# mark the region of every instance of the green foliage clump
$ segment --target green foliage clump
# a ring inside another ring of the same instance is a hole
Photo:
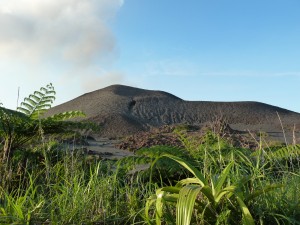
[[[61,145],[54,143],[45,143],[43,150],[36,150],[37,155],[30,154],[31,156],[27,158],[26,173],[17,174],[17,168],[12,168],[13,173],[15,178],[9,187],[0,185],[0,224],[102,224],[133,224],[134,220],[142,219],[136,214],[145,203],[140,199],[145,199],[151,187],[143,187],[143,192],[141,192],[138,183],[122,182],[122,179],[116,179],[115,166],[113,162],[97,160],[88,160],[84,155],[71,151],[61,151]],[[17,152],[13,163],[16,163],[24,157],[21,152]],[[45,155],[38,155],[44,151]],[[62,155],[57,157],[56,152]],[[38,157],[41,161],[37,161]]]
[[[51,108],[51,106],[55,99],[55,95],[56,93],[52,84],[52,82],[44,87],[41,87],[39,91],[35,91],[34,93],[29,95],[29,97],[26,97],[23,102],[22,102],[20,107],[17,108],[18,111],[23,113],[32,119],[37,119],[41,117],[45,112],[46,110]]]
[[[299,145],[281,145],[269,147],[260,146],[256,150],[245,148],[237,148],[217,132],[210,130],[201,137],[190,137],[186,129],[193,129],[187,126],[178,127],[177,133],[182,141],[184,148],[157,146],[138,150],[134,156],[126,157],[117,161],[104,160],[86,155],[82,150],[70,149],[61,141],[70,135],[77,139],[80,135],[74,135],[74,129],[81,130],[95,129],[93,124],[70,121],[74,117],[85,115],[79,111],[67,112],[45,117],[45,111],[49,109],[54,99],[55,92],[53,86],[49,84],[24,100],[18,112],[0,108],[0,150],[1,155],[0,172],[0,224],[176,224],[180,225],[197,224],[299,224],[300,218],[300,174]]]
[[[118,163],[119,173],[126,173],[130,172],[137,171],[139,166],[142,166],[142,169],[138,175],[145,180],[142,182],[157,182],[167,184],[171,184],[174,180],[178,179],[183,176],[186,176],[186,172],[176,163],[172,160],[165,158],[158,161],[155,165],[151,166],[153,162],[165,154],[177,155],[193,163],[195,162],[189,155],[187,151],[176,147],[168,146],[153,146],[149,148],[145,148],[137,150],[135,156],[129,156],[119,160]]]
[[[254,224],[260,221],[260,224],[298,224],[300,206],[299,189],[297,184],[299,176],[299,146],[281,146],[265,149],[261,148],[253,152],[253,150],[234,147],[216,133],[209,131],[202,138],[197,140],[183,134],[181,138],[187,151],[197,163],[193,164],[180,157],[168,154],[160,157],[172,159],[192,174],[194,176],[181,179],[171,186],[164,186],[157,189],[155,194],[149,198],[145,207],[145,217],[148,224],[238,224]],[[153,163],[158,163],[162,159],[158,159]]]
[[[281,185],[268,185],[260,189],[252,190],[244,189],[245,184],[252,179],[239,180],[233,183],[230,179],[230,170],[233,165],[233,161],[224,168],[219,177],[215,177],[210,180],[206,179],[204,175],[192,165],[178,157],[170,155],[165,155],[161,157],[171,158],[193,174],[194,178],[187,178],[180,181],[174,186],[164,187],[156,191],[156,194],[149,198],[145,209],[146,217],[150,223],[149,210],[152,204],[156,204],[155,210],[156,220],[156,224],[161,224],[163,213],[163,207],[168,204],[175,205],[176,207],[176,224],[181,225],[187,225],[191,222],[193,211],[195,210],[201,215],[206,224],[214,224],[220,221],[219,215],[226,209],[226,222],[232,224],[236,223],[249,224],[254,224],[254,220],[246,204],[247,203],[260,195],[279,187]],[[238,221],[238,211],[242,215]],[[170,215],[165,218],[173,218]],[[232,204],[237,204],[232,206]]]
[[[24,149],[28,145],[39,140],[49,134],[67,133],[70,132],[74,133],[74,129],[94,129],[95,125],[89,123],[69,121],[65,121],[72,118],[86,116],[82,111],[72,111],[56,114],[49,117],[43,117],[43,115],[51,106],[55,99],[55,95],[56,93],[52,84],[50,83],[44,87],[25,98],[20,107],[17,108],[17,112],[0,108],[0,139],[2,148],[0,154],[2,162],[8,162],[14,154],[15,151],[19,149]]]

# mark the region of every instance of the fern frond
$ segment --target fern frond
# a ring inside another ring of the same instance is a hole
[[[40,111],[44,109],[48,109],[51,108],[51,104],[42,104],[41,102],[41,105],[37,106],[35,109]]]
[[[125,166],[125,165],[128,166],[133,167],[137,165],[141,165],[150,163],[152,160],[153,159],[143,156],[129,156],[125,157],[119,160],[117,164],[120,166],[122,165]]]
[[[34,105],[33,107],[32,105],[27,103],[28,102],[23,102],[22,101],[21,106],[23,106],[29,110],[32,111],[34,109]]]
[[[51,96],[48,95],[53,93],[46,93],[48,94],[44,96],[43,99],[46,100],[53,100],[51,101],[55,100],[55,96],[51,95]]]
[[[29,98],[37,102],[38,102],[42,99],[41,98],[33,94],[31,94],[30,93]]]
[[[66,111],[68,112],[59,113],[54,115],[50,117],[47,117],[52,119],[54,119],[52,120],[58,121],[70,119],[78,117],[83,117],[87,116],[81,111]]]
[[[47,93],[47,91],[48,89],[44,87],[42,87],[41,86],[40,91]]]
[[[54,95],[57,93],[54,91],[48,91],[46,92],[49,96],[49,94]],[[53,95],[54,99],[56,98],[54,97]]]
[[[27,115],[30,114],[31,111],[27,109],[20,107],[17,108],[18,111]]]
[[[51,105],[54,101],[50,99],[48,100],[44,100],[39,102],[40,105],[50,104],[51,107]]]
[[[50,83],[46,85],[46,88],[49,90],[53,90],[54,92],[54,88],[52,84],[53,83]]]
[[[49,88],[53,87],[52,84],[53,83],[49,83],[48,85],[47,83],[47,88]]]
[[[37,110],[32,113],[31,116],[32,119],[37,119],[42,115],[43,115],[46,110],[47,109],[39,109],[41,110]]]
[[[35,91],[33,95],[40,96],[41,98],[45,96],[45,94],[39,91]]]
[[[286,159],[300,156],[300,145],[295,145],[297,146],[289,146],[281,148],[278,150],[272,153],[271,158],[272,160],[272,158],[277,160],[282,159]]]
[[[52,84],[51,83],[47,85],[45,86],[47,87],[42,87],[41,86],[40,91],[35,91],[34,94],[29,95],[29,97],[24,99],[24,100],[21,104],[21,106],[17,108],[18,111],[23,113],[33,119],[38,119],[47,109],[51,108],[51,106],[55,99],[55,95],[56,93]]]
[[[28,102],[28,104],[32,105],[30,106],[35,106],[39,103],[38,102],[34,100],[29,97],[30,98],[25,98],[24,101]]]

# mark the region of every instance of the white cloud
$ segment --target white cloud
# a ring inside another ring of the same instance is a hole
[[[121,0],[52,0],[2,0],[0,4],[0,57],[17,57],[23,60],[35,60],[54,58],[71,63],[89,63],[98,57],[102,57],[112,51],[114,47],[114,38],[111,32],[107,26],[107,21],[111,19],[122,4]]]
[[[35,90],[51,81],[60,90],[64,91],[63,96],[76,97],[84,91],[97,87],[86,84],[91,84],[98,80],[110,84],[123,81],[123,77],[115,72],[103,72],[110,70],[111,64],[116,55],[115,38],[109,26],[109,24],[115,16],[117,12],[123,4],[123,0],[0,0],[0,78],[6,82],[5,88],[0,89],[0,93],[1,99],[11,99],[7,94],[11,89],[16,90],[18,86],[25,87],[26,90]],[[67,84],[68,83],[73,84],[78,86],[71,88],[62,88],[58,86]],[[15,95],[13,100],[7,100],[15,102]],[[11,107],[8,103],[7,107]]]

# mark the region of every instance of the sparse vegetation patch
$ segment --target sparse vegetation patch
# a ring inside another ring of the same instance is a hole
[[[46,117],[45,112],[54,98],[46,96],[54,96],[54,86],[49,85],[25,99],[24,110],[17,112],[0,108],[0,224],[152,224],[202,225],[217,224],[300,224],[300,146],[296,143],[270,144],[262,133],[248,136],[233,129],[223,119],[204,126],[192,126],[187,124],[175,126],[165,126],[153,131],[138,134],[125,138],[118,146],[131,150],[136,154],[117,160],[108,160],[79,146],[87,140],[82,135],[87,136],[85,131],[96,128],[88,123],[69,121],[75,116],[83,116],[83,112],[77,111],[62,113]],[[65,144],[72,141],[74,147]]]

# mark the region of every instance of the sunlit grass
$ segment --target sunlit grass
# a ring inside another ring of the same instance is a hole
[[[123,159],[119,162],[103,160],[84,155],[81,151],[64,149],[62,145],[52,141],[46,142],[31,149],[18,150],[9,165],[1,165],[0,210],[0,224],[154,224],[177,224],[189,224],[216,224],[299,224],[300,218],[300,192],[299,185],[300,179],[299,146],[261,148],[256,151],[233,147],[221,139],[208,135],[209,141],[198,146],[186,140],[187,148],[182,151],[171,147],[156,147],[149,149],[141,149],[136,156]],[[134,165],[140,163],[153,163],[147,171],[130,172]],[[191,196],[190,201],[183,196]],[[161,158],[166,158],[165,153],[170,161]]]

